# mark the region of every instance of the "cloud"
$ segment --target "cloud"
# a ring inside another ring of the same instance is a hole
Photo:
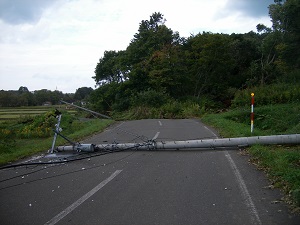
[[[33,24],[39,21],[45,9],[56,2],[58,0],[0,0],[0,18],[3,22],[14,25],[23,24]]]
[[[238,12],[242,14],[245,16],[254,18],[263,17],[268,15],[268,6],[275,2],[272,0],[229,0],[225,6],[225,11],[229,14],[234,12]]]

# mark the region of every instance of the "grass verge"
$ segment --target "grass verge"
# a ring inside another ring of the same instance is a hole
[[[49,137],[50,138],[39,138],[21,139],[5,140],[5,144],[10,146],[9,148],[5,148],[5,150],[0,150],[0,165],[4,165],[29,156],[40,152],[44,152],[49,149],[50,149],[52,144],[53,138]],[[67,135],[70,139],[75,141],[79,141],[86,137],[103,130],[108,126],[114,122],[113,120],[107,120],[94,119],[82,122],[78,127],[80,128],[73,131],[68,135]],[[67,142],[63,139],[58,137],[56,145],[62,145]]]
[[[250,159],[253,164],[257,165],[258,169],[265,171],[273,187],[279,188],[284,191],[286,196],[284,200],[289,203],[295,211],[300,211],[300,145],[288,146],[268,146],[256,145],[247,148],[246,150],[250,155]],[[300,121],[300,116],[299,112],[300,106],[296,104],[286,104],[282,105],[273,105],[258,107],[256,109],[256,117],[261,118],[254,121],[254,133],[251,135],[262,135],[285,134],[299,133]],[[216,128],[223,137],[232,137],[251,136],[250,129],[250,113],[244,113],[248,110],[244,108],[234,109],[224,113],[205,115],[202,119],[202,121]]]

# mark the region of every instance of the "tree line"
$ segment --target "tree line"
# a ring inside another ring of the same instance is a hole
[[[268,27],[262,24],[257,24],[257,32],[251,31],[244,34],[229,34],[204,32],[184,38],[165,25],[165,19],[162,13],[156,12],[151,15],[149,20],[142,20],[136,33],[126,49],[118,51],[105,51],[96,66],[94,80],[99,87],[91,93],[90,101],[96,110],[105,111],[119,111],[126,110],[132,107],[144,105],[158,107],[170,100],[181,101],[191,101],[198,102],[204,99],[215,102],[224,107],[229,106],[236,92],[243,89],[256,86],[262,86],[278,82],[285,82],[291,72],[299,71],[300,59],[298,47],[300,43],[300,2],[296,0],[276,0],[269,7],[269,13],[272,23],[272,27]]]
[[[8,91],[0,90],[0,107],[8,107],[31,106],[38,106],[50,104],[54,105],[56,104],[60,104],[60,100],[63,99],[68,102],[72,102],[85,100],[93,90],[92,88],[84,87],[78,88],[75,93],[65,94],[60,91],[51,91],[46,89],[38,90],[32,91],[34,92],[29,91],[27,87],[22,86],[17,90],[12,90]]]

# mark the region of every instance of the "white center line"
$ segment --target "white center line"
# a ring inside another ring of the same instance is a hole
[[[118,174],[122,172],[122,170],[116,170],[112,175],[105,180],[100,183],[90,191],[84,195],[68,207],[54,217],[45,224],[46,225],[53,225],[57,223],[67,215],[74,210],[84,202],[92,196],[98,191],[102,188],[108,183],[115,178]]]
[[[158,121],[159,125],[162,126],[162,122],[160,121]]]
[[[160,133],[161,132],[157,132],[153,138],[151,139],[153,140],[157,139]]]

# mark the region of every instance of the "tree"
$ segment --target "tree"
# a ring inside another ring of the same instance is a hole
[[[230,87],[238,89],[247,87],[247,85],[253,85],[257,83],[258,78],[258,74],[257,70],[252,70],[258,66],[256,64],[254,67],[253,63],[258,62],[261,56],[260,46],[261,44],[261,36],[252,31],[244,34],[231,34],[230,36],[232,39],[230,45],[230,55],[234,61],[233,68],[229,82]]]
[[[123,95],[122,94],[121,83],[112,82],[112,83],[107,84],[103,84],[90,94],[90,99],[92,103],[92,107],[96,110],[100,112],[102,112],[111,111],[113,106],[116,102],[116,98]]]
[[[42,90],[38,90],[34,91],[34,95],[35,99],[37,105],[42,105],[44,103],[49,101],[50,102],[53,104],[59,104],[60,98],[61,100],[64,96],[63,93],[59,91],[55,91],[53,92],[49,90],[45,89],[40,89]]]
[[[189,80],[182,74],[186,74],[186,68],[184,64],[184,60],[182,56],[184,54],[180,45],[167,45],[161,50],[155,51],[147,61],[145,68],[146,68],[149,79],[149,83],[152,89],[162,92],[166,92],[172,96],[175,97],[182,95],[186,95],[188,91],[187,92],[185,83]]]
[[[94,90],[90,87],[80,87],[82,88],[78,88],[75,93],[74,98],[76,100],[82,100],[88,97],[93,91]]]
[[[127,75],[128,71],[126,67],[123,62],[124,62],[124,51],[118,51],[120,52],[112,51],[105,51],[103,56],[99,61],[95,69],[95,76],[93,77],[98,85],[102,85],[102,84],[115,82],[118,83],[125,81],[127,79]]]
[[[138,91],[142,91],[151,88],[157,88],[154,79],[158,77],[163,78],[164,82],[159,86],[164,86],[167,80],[173,79],[169,75],[173,72],[167,64],[168,59],[165,56],[163,64],[162,62],[163,57],[154,58],[160,55],[168,55],[167,51],[171,50],[173,47],[181,44],[182,40],[177,32],[174,32],[165,25],[165,20],[161,13],[153,13],[148,20],[143,20],[140,24],[138,31],[134,36],[134,38],[126,49],[126,64],[129,69],[128,77],[132,87]],[[155,60],[155,64],[161,64],[158,68],[153,68],[153,63]],[[162,64],[165,67],[161,68]]]
[[[185,57],[187,58],[187,67],[190,68],[186,76],[190,77],[192,86],[193,95],[198,98],[202,95],[207,94],[213,96],[217,99],[221,99],[230,81],[230,77],[233,67],[234,63],[233,59],[230,54],[230,47],[231,39],[229,35],[221,34],[204,33],[188,38],[188,44],[190,48]]]
[[[271,18],[273,31],[281,34],[281,44],[282,45],[278,46],[281,54],[282,60],[286,60],[284,62],[296,69],[300,69],[300,54],[299,50],[300,40],[300,0],[285,0],[287,1],[279,0],[275,0],[275,4],[271,4],[269,7],[269,14]]]
[[[20,93],[29,92],[28,88],[24,86],[21,86],[18,91]]]
[[[133,39],[130,44],[126,50],[130,63],[134,65],[135,64],[139,63],[150,56],[155,51],[161,49],[164,44],[170,44],[172,41],[172,34],[173,32],[164,25],[164,21],[162,13],[154,13],[150,16],[150,20],[142,20],[139,26],[138,33],[135,34]]]

